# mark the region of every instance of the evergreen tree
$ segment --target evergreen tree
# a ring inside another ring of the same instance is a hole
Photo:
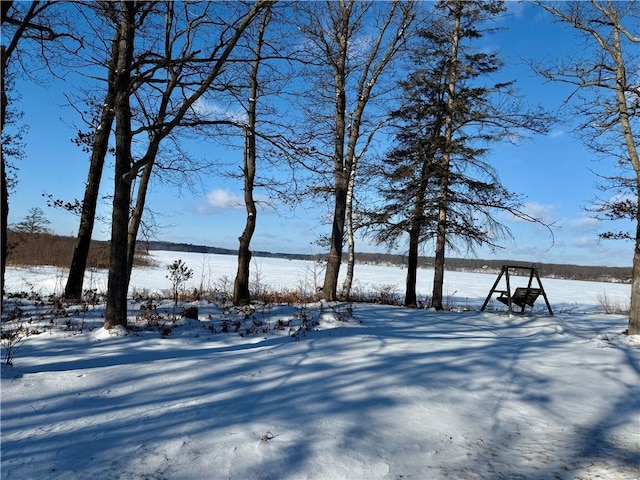
[[[38,234],[41,233],[50,233],[48,226],[51,222],[46,217],[43,211],[38,207],[33,207],[29,209],[28,213],[23,220],[13,226],[13,230],[18,233]]]
[[[504,10],[503,2],[467,1],[440,1],[435,7],[431,24],[420,32],[419,40],[412,53],[413,67],[406,80],[400,84],[404,101],[392,114],[397,126],[396,141],[383,168],[384,184],[380,191],[385,204],[374,213],[369,212],[370,221],[376,230],[376,240],[392,245],[408,233],[408,268],[405,304],[414,307],[417,302],[415,288],[419,248],[428,238],[436,240],[432,305],[437,309],[443,309],[442,289],[444,277],[445,249],[461,241],[470,248],[480,245],[497,246],[497,241],[509,231],[493,218],[496,210],[508,210],[523,218],[518,197],[501,184],[496,171],[484,158],[489,143],[517,137],[522,130],[544,131],[546,117],[539,112],[523,113],[527,111],[513,95],[513,82],[496,82],[492,80],[502,65],[496,54],[472,48],[491,29],[481,30],[490,19]]]

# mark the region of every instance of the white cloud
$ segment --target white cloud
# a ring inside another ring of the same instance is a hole
[[[596,231],[599,225],[599,221],[591,217],[583,216],[566,222],[567,226],[573,231],[577,233],[592,233]]]
[[[619,193],[612,196],[609,201],[611,203],[615,203],[629,201],[630,201],[634,202],[638,200],[632,194],[624,193]]]
[[[207,194],[206,198],[208,205],[213,207],[224,208],[238,208],[242,207],[242,198],[239,196],[232,193],[227,190],[221,189],[215,189]]]
[[[534,218],[540,219],[544,223],[549,224],[553,223],[554,219],[554,212],[555,208],[553,205],[543,204],[536,202],[527,202],[522,209],[523,213],[530,216]],[[514,216],[514,221],[519,222],[524,222],[525,220],[515,217]]]
[[[211,214],[223,209],[234,209],[243,208],[243,198],[227,190],[223,189],[213,189],[206,195],[205,200],[198,208],[198,213],[208,215],[206,214]]]
[[[197,208],[197,213],[205,215],[209,215],[214,213],[218,213],[223,210],[230,210],[245,209],[244,199],[242,195],[238,195],[226,189],[221,188],[217,188],[211,190]],[[254,193],[254,200],[258,209],[261,213],[267,213],[276,211],[268,196],[261,194]]]
[[[247,120],[246,113],[241,110],[235,110],[231,108],[222,106],[216,103],[202,99],[198,99],[193,105],[193,109],[197,115],[209,120],[224,120],[240,124],[246,124]]]
[[[565,131],[561,129],[554,129],[549,132],[549,137],[552,138],[559,138],[564,136],[565,135]]]
[[[591,249],[599,246],[598,238],[594,235],[587,235],[585,236],[581,236],[574,238],[572,242],[573,246],[580,248],[587,248]]]

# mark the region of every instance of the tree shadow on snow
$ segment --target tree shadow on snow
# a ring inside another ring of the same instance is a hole
[[[576,337],[559,331],[554,317],[493,315],[489,313],[440,313],[358,304],[355,316],[364,323],[313,332],[298,341],[286,336],[269,336],[225,342],[225,337],[163,339],[129,336],[94,343],[87,351],[75,351],[72,339],[59,351],[50,353],[51,363],[24,368],[10,386],[23,388],[27,399],[3,402],[2,466],[8,474],[28,474],[34,478],[177,478],[293,478],[312,472],[312,478],[339,477],[361,471],[360,478],[425,478],[465,478],[564,478],[590,463],[602,460],[633,468],[640,461],[637,451],[615,442],[615,428],[638,417],[638,389],[629,383],[598,418],[566,421],[562,412],[569,409],[581,385],[565,387],[555,372],[564,366],[553,359],[576,343]],[[613,366],[629,366],[640,379],[637,353],[620,347],[614,354],[621,357]],[[29,355],[46,358],[50,344],[30,345]],[[37,382],[59,382],[38,391]]]

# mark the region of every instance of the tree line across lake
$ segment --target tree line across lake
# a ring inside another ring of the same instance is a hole
[[[587,281],[597,281],[621,283],[630,283],[632,275],[632,267],[590,266],[563,264],[535,263],[543,277]],[[446,269],[450,271],[469,271],[487,273],[499,273],[503,265],[532,266],[532,263],[508,260],[495,260],[449,257],[446,261]],[[148,251],[159,250],[229,255],[237,255],[237,250],[201,245],[160,241],[150,241],[140,245]],[[358,253],[356,262],[360,264],[387,265],[405,267],[407,262],[406,255],[383,253]],[[253,251],[253,257],[280,258],[295,260],[325,261],[327,254],[303,254]],[[433,268],[435,258],[422,255],[419,259],[419,268]]]

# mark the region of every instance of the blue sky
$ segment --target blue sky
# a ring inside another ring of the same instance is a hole
[[[499,170],[504,186],[525,196],[527,210],[556,225],[553,239],[546,229],[505,218],[504,222],[511,228],[515,239],[502,242],[505,248],[495,254],[481,250],[476,255],[481,258],[497,258],[537,262],[569,263],[591,265],[631,266],[632,243],[619,241],[600,242],[596,234],[604,227],[591,219],[584,209],[595,198],[597,179],[593,172],[606,173],[611,171],[607,161],[599,160],[582,146],[571,132],[571,125],[557,125],[548,135],[531,137],[515,145],[494,145],[486,158]],[[79,220],[71,214],[47,207],[43,192],[66,200],[81,199],[88,167],[88,156],[70,141],[75,132],[76,114],[66,103],[64,92],[73,88],[72,82],[49,81],[45,87],[23,81],[16,83],[22,100],[19,107],[24,113],[23,122],[30,127],[26,137],[26,158],[19,162],[18,184],[10,199],[9,223],[16,223],[23,218],[31,207],[42,207],[56,233],[75,236]],[[236,249],[244,224],[244,211],[238,201],[242,194],[242,184],[219,176],[204,177],[196,192],[179,191],[173,186],[153,185],[147,201],[162,226],[157,239]],[[524,59],[549,58],[578,51],[580,41],[571,30],[556,24],[532,6],[510,1],[508,15],[500,22],[508,29],[487,39],[487,48],[497,48],[507,63],[505,78],[515,78],[522,95],[532,104],[542,103],[551,111],[557,110],[571,91],[565,86],[546,83],[531,71]],[[304,206],[293,211],[283,208],[277,212],[266,209],[260,211],[257,228],[252,245],[254,250],[308,253],[324,253],[313,241],[330,229],[319,220],[325,212]],[[200,144],[193,149],[211,158],[241,161],[242,151],[222,150],[211,144]],[[94,238],[108,239],[109,205],[103,200],[100,209],[105,221],[97,223]],[[356,244],[361,251],[383,251],[362,239]],[[103,194],[111,186],[112,174],[107,169],[103,182]],[[424,254],[431,255],[433,250],[427,245]],[[628,229],[628,225],[620,224],[616,229]]]

